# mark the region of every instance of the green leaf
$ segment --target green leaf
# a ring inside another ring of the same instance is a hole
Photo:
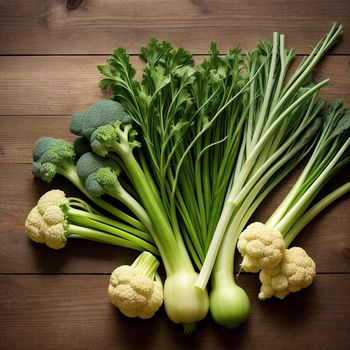
[[[105,65],[98,65],[97,68],[99,71],[99,72],[108,77],[111,79],[113,79],[114,75],[111,70],[109,66]]]
[[[186,74],[186,77],[190,77],[194,75],[196,71],[193,67],[189,66],[184,66],[182,67],[177,69],[175,73],[176,76],[180,78],[184,78]]]
[[[216,70],[212,70],[210,71],[210,75],[209,80],[210,78],[210,83],[215,84],[222,81],[226,78],[226,73],[224,68],[220,67]]]
[[[109,79],[102,79],[99,83],[99,85],[100,89],[104,90],[111,84],[111,80]]]
[[[350,110],[342,110],[343,114],[342,115],[338,121],[330,137],[330,139],[332,139],[344,133],[345,132],[349,132],[350,130]]]
[[[130,80],[133,79],[136,73],[135,69],[134,69],[130,63],[130,61],[129,57],[126,53],[126,50],[123,48],[119,48],[114,51],[112,58],[111,58],[107,61],[111,66],[115,68],[118,73],[125,78],[128,77]]]
[[[170,83],[170,77],[169,75],[165,75],[165,68],[161,66],[157,66],[152,70],[151,75],[151,77],[153,81],[155,89],[156,90],[160,89],[166,85]]]

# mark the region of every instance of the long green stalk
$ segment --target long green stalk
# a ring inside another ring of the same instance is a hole
[[[69,224],[66,230],[66,234],[68,237],[75,238],[85,239],[95,241],[102,243],[115,245],[141,251],[145,250],[143,247],[131,241],[112,235],[93,229],[71,224]]]
[[[291,228],[285,233],[284,238],[287,248],[295,238],[304,228],[310,222],[325,209],[334,202],[338,199],[343,196],[350,191],[350,182],[347,182],[323,198],[306,211],[299,220],[295,222]]]
[[[98,221],[93,218],[94,216],[87,213],[81,210],[76,209],[69,207],[63,209],[68,218],[71,223],[78,225],[82,227],[89,228],[118,237],[133,244],[138,247],[143,249],[149,251],[154,254],[159,255],[159,253],[155,246],[151,244],[143,239],[120,229],[112,226],[107,223],[107,221],[102,222]]]
[[[65,165],[63,164],[61,169],[58,170],[58,173],[65,177],[70,181],[88,198],[94,203],[114,216],[119,219],[124,221],[134,227],[142,231],[146,231],[145,227],[136,219],[126,214],[122,211],[105,201],[90,194],[85,188],[79,177],[76,172],[74,165],[68,163]]]

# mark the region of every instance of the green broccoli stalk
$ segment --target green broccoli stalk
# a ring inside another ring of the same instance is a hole
[[[80,200],[78,204],[79,209],[75,208],[76,199],[71,200],[65,196],[65,192],[58,190],[51,190],[43,195],[39,200],[37,204],[30,212],[26,220],[25,227],[27,235],[34,241],[40,243],[44,243],[48,246],[54,249],[60,249],[64,247],[68,238],[77,238],[91,240],[109,244],[116,245],[142,251],[146,250],[157,255],[159,254],[152,241],[149,235],[138,231],[132,228],[134,233],[132,234],[124,230],[125,224],[119,223],[94,212],[87,204]],[[82,206],[86,208],[83,211]]]
[[[74,161],[75,153],[72,145],[68,142],[64,140],[51,137],[41,137],[36,143],[33,148],[33,156],[32,171],[34,176],[40,178],[45,181],[50,183],[56,174],[60,174],[70,181],[93,202],[101,208],[105,210],[121,220],[140,230],[145,231],[144,226],[137,220],[103,200],[93,195],[88,191],[85,188],[77,173]]]
[[[102,158],[91,152],[87,152],[81,156],[76,165],[77,173],[80,178],[83,182],[87,191],[88,191],[93,195],[97,197],[106,194],[120,201],[135,214],[147,229],[149,231],[156,231],[148,215],[144,209],[123,187],[117,178],[121,174],[121,169],[117,163],[113,160],[108,158]]]

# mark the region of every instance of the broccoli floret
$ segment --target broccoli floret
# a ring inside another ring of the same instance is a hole
[[[121,104],[117,102],[110,100],[103,100],[96,103],[89,107],[86,111],[77,113],[73,115],[69,128],[72,133],[79,136],[83,136],[90,140],[92,134],[99,126],[106,125],[114,125],[116,121],[120,121],[124,124],[132,124],[132,119],[126,112]]]
[[[52,137],[42,137],[36,142],[33,148],[33,160],[35,161],[39,161],[42,156],[47,150],[51,148],[52,144],[56,143],[56,139]]]
[[[38,177],[47,182],[51,182],[56,173],[66,175],[74,166],[74,160],[75,154],[73,146],[71,144],[64,140],[51,137],[43,137],[36,142],[33,149],[33,157],[32,172],[35,177]]]
[[[118,180],[118,176],[120,173],[120,168],[115,169],[108,167],[104,167],[99,169],[96,173],[96,181],[104,188],[106,192],[110,193],[114,193],[119,186],[121,186]]]
[[[91,152],[87,152],[81,156],[76,165],[77,173],[79,177],[85,185],[86,190],[95,196],[99,197],[104,194],[106,194],[106,190],[98,180],[96,175],[99,170],[103,169],[113,169],[114,179],[110,181],[118,181],[117,178],[120,172],[120,169],[118,165],[114,160],[107,158],[102,158]],[[106,182],[103,178],[102,176],[102,181]]]
[[[93,133],[90,140],[91,142],[90,144],[93,151],[94,152],[99,155],[103,157],[105,157],[109,152],[112,148],[113,144],[116,143],[117,137],[114,126],[110,125],[103,125],[96,129]]]
[[[90,152],[84,154],[77,162],[77,172],[87,191],[95,196],[100,196],[106,194],[115,198],[120,201],[135,214],[149,232],[155,232],[155,228],[148,213],[136,199],[126,191],[118,181],[118,177],[120,170],[115,166],[110,166],[102,161],[98,156],[104,157],[109,156],[109,160],[116,155],[120,158],[127,171],[127,175],[136,187],[136,191],[142,203],[147,205],[155,217],[158,217],[160,209],[155,207],[150,197],[159,203],[160,199],[150,187],[150,183],[133,154],[134,147],[140,147],[140,143],[135,138],[138,132],[132,127],[131,120],[122,109],[122,106],[110,100],[106,105],[110,110],[106,111],[93,106],[86,113],[82,118],[80,113],[72,119],[73,130],[81,130],[81,135],[89,139],[91,148],[95,155]],[[101,168],[111,168],[110,173],[106,170],[97,171]],[[112,113],[113,107],[119,113]],[[81,129],[76,125],[81,122]]]
[[[134,129],[133,129],[131,124],[124,125],[121,121],[117,121],[114,126],[108,125],[101,126],[95,130],[91,137],[90,142],[91,147],[94,152],[99,155],[104,157],[111,151],[115,152],[121,157],[125,156],[129,156],[131,151],[136,147],[140,147],[140,144],[135,138],[138,132]]]
[[[84,118],[84,112],[78,112],[74,114],[73,114],[69,127],[70,132],[75,135],[81,136],[82,134],[82,125]]]

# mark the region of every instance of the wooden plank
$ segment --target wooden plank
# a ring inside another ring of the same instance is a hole
[[[108,94],[103,94],[98,87],[98,83],[101,77],[100,73],[96,69],[97,64],[105,63],[105,57],[0,57],[0,73],[2,77],[0,84],[0,91],[1,101],[0,114],[5,115],[33,115],[37,114],[46,115],[70,115],[77,111],[85,108],[98,100],[108,96]],[[1,67],[1,63],[5,64]]]
[[[2,116],[0,119],[0,164],[11,163],[32,163],[32,149],[35,142],[41,137],[46,136],[50,136],[64,139],[71,142],[74,140],[74,135],[70,134],[68,128],[70,120],[70,117],[66,116],[14,116]]]
[[[333,21],[338,21],[344,25],[345,33],[343,40],[333,53],[350,54],[350,15],[348,9],[348,0],[337,0],[330,3],[326,0],[319,0],[316,5],[306,10],[304,0],[294,0],[292,6],[289,1],[267,0],[262,5],[260,1],[248,1],[243,0],[214,2],[209,0],[177,0],[171,1],[123,0],[117,1],[111,0],[97,1],[85,0],[79,8],[73,11],[66,10],[65,1],[17,0],[6,0],[0,2],[0,32],[0,54],[107,54],[113,50],[115,46],[126,46],[129,52],[134,53],[152,36],[162,39],[170,40],[174,45],[186,47],[197,53],[204,53],[208,51],[210,41],[217,41],[221,50],[227,51],[229,47],[239,44],[245,50],[250,50],[259,39],[270,39],[273,31],[286,33],[288,45],[297,48],[300,53],[306,53],[310,45],[314,45],[328,30]]]
[[[132,261],[130,257],[135,257],[136,253],[128,251],[122,248],[106,246],[92,242],[86,242],[70,240],[65,248],[59,251],[54,251],[46,246],[33,243],[25,236],[23,227],[25,219],[29,211],[35,204],[40,196],[48,190],[54,188],[61,188],[69,195],[78,195],[83,198],[66,180],[58,177],[50,185],[38,180],[32,180],[30,164],[8,164],[0,168],[0,233],[1,237],[0,254],[0,273],[110,273],[116,265]],[[350,218],[348,214],[350,210],[350,195],[341,199],[309,225],[295,242],[295,244],[304,247],[316,261],[319,272],[350,272],[349,237]],[[286,180],[280,188],[272,193],[261,208],[256,213],[253,219],[264,222],[284,197],[294,182],[298,172],[296,171]],[[236,261],[236,271],[239,271],[240,258],[237,254]],[[336,180],[343,183],[345,173]]]
[[[181,326],[172,323],[167,319],[163,307],[154,318],[148,320],[128,319],[119,313],[109,302],[107,294],[108,276],[25,276],[0,276],[0,349],[5,350],[45,349],[49,350],[66,348],[83,349],[105,349],[109,348],[136,349],[141,347],[145,349],[180,349],[184,348],[201,349],[220,349],[228,346],[241,349],[250,349],[255,346],[261,349],[279,349],[283,343],[283,349],[307,348],[306,346],[317,349],[345,349],[350,347],[350,315],[348,311],[350,307],[350,275],[318,275],[313,285],[307,289],[289,296],[283,301],[273,300],[258,302],[256,296],[259,288],[256,276],[241,276],[240,283],[247,292],[252,302],[252,313],[248,322],[235,330],[228,330],[216,325],[209,317],[198,325],[198,330],[191,336],[182,336]]]
[[[101,92],[97,85],[102,76],[97,72],[96,65],[105,63],[105,57],[85,56],[81,57],[0,57],[0,74],[2,78],[0,84],[0,94],[1,98],[0,115],[70,115],[85,108],[100,99],[106,98],[111,94]],[[350,75],[343,73],[348,71],[350,56],[330,56],[320,63],[314,79],[318,81],[330,77],[331,83],[322,90],[322,95],[326,98],[342,98],[346,104],[350,106],[350,97],[348,93],[350,89]],[[132,61],[139,74],[142,67],[141,62],[134,56]],[[204,56],[199,56],[196,60],[201,61]],[[0,118],[0,124],[4,120]]]

